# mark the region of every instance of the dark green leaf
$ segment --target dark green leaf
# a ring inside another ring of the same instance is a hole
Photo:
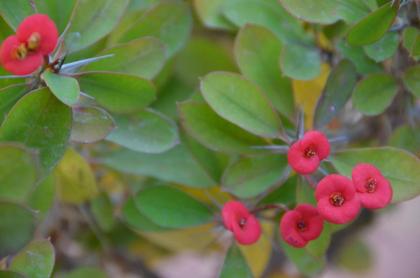
[[[9,271],[4,271],[0,270],[0,277],[3,278],[27,278],[23,275],[15,272]]]
[[[349,99],[357,80],[357,75],[356,70],[352,63],[346,60],[342,60],[331,72],[329,76],[321,97],[319,99],[315,110],[314,123],[315,128],[319,128],[329,123],[341,110]]]
[[[381,62],[393,56],[397,50],[399,42],[399,34],[396,32],[388,32],[378,41],[373,44],[364,47],[364,50],[367,55],[371,58],[377,62]]]
[[[34,216],[32,212],[20,205],[12,203],[6,202],[0,202],[0,257],[13,254],[25,246],[31,239],[33,235],[35,228],[35,220]]]
[[[370,163],[376,166],[390,182],[394,193],[392,202],[394,203],[404,201],[415,197],[420,194],[420,165],[420,160],[409,152],[399,149],[391,147],[379,147],[375,148],[350,149],[336,153],[332,158],[333,163],[336,169],[342,174],[350,177],[352,169],[357,163]]]
[[[16,30],[19,24],[28,16],[34,13],[34,11],[31,6],[29,1],[25,0],[15,0],[11,1],[0,1],[0,7],[1,15],[8,24],[15,30]]]
[[[417,60],[420,58],[420,53],[415,54],[415,49],[419,48],[420,43],[420,39],[419,41],[420,35],[420,30],[415,27],[411,26],[404,29],[402,39],[403,37],[403,45],[407,50],[409,52],[410,56]]]
[[[66,105],[71,106],[77,103],[79,98],[80,93],[80,89],[77,80],[71,77],[64,76],[53,73],[49,71],[45,71],[40,77],[44,80],[51,91],[56,97]]]
[[[90,64],[83,69],[87,71],[108,71],[124,73],[135,75],[148,79],[154,78],[162,68],[165,62],[165,47],[158,39],[150,37],[143,37],[145,38],[137,39],[125,44],[121,44],[107,49],[98,53],[98,56],[113,54],[113,56]]]
[[[55,259],[55,253],[53,245],[51,244],[49,240],[37,240],[30,243],[14,257],[10,265],[9,269],[23,274],[29,277],[34,278],[47,278],[51,276],[53,270]]]
[[[262,146],[267,144],[260,138],[251,134],[218,116],[207,104],[198,102],[187,101],[179,104],[179,113],[184,127],[188,132],[192,136],[205,146],[215,151],[221,151],[231,153],[251,153],[262,152],[253,148],[255,146]]]
[[[373,74],[369,75],[364,79],[357,84],[355,88],[353,93],[352,102],[355,108],[361,112],[366,115],[377,115],[383,112],[391,103],[396,94],[398,89],[398,85],[396,81],[393,76],[383,73],[378,74]]]
[[[234,278],[238,277],[245,278],[252,278],[253,276],[252,272],[245,258],[238,247],[234,244],[232,244],[227,253],[224,262],[221,272],[219,276],[221,278]]]
[[[135,202],[133,198],[129,198],[125,203],[122,210],[122,219],[129,227],[135,231],[148,232],[153,232],[165,230],[166,228],[159,226],[150,220],[150,219],[143,215],[137,207]]]
[[[292,176],[284,183],[278,188],[271,192],[265,197],[260,201],[260,204],[275,204],[277,203],[286,205],[286,206],[290,207],[295,203],[296,197],[296,187],[298,182],[297,177],[298,176]]]
[[[394,130],[393,133],[389,139],[389,145],[395,147],[405,149],[415,154],[420,154],[420,128],[416,127],[412,127],[408,125],[402,125]]]
[[[76,4],[77,0],[56,1],[57,0],[34,0],[39,13],[47,14],[55,23],[60,33],[65,30],[70,18],[72,12]]]
[[[42,168],[48,172],[58,161],[64,153],[70,134],[71,124],[72,118],[71,113],[71,109],[59,101],[46,87],[29,93],[19,100],[9,113],[8,116],[0,128],[0,141],[5,141],[20,142],[29,147],[39,151]]]
[[[94,97],[97,102],[105,108],[116,113],[130,113],[142,110],[144,108],[156,99],[156,93],[153,84],[149,81],[140,77],[131,75],[123,74],[99,72],[93,72],[80,75],[79,80],[82,91]]]
[[[420,98],[420,65],[415,65],[405,70],[405,71],[402,78],[405,86],[412,94],[418,98]]]
[[[27,200],[28,205],[34,210],[38,212],[41,217],[45,216],[49,210],[53,205],[55,197],[55,184],[54,175],[52,174],[39,183],[35,189],[30,195]]]
[[[121,145],[135,151],[150,153],[161,153],[170,149],[179,142],[177,127],[173,121],[165,116],[153,110],[149,109],[130,115],[120,115],[115,117],[116,124],[116,128],[107,136],[107,140]]]
[[[281,42],[277,39],[273,33],[265,28],[254,25],[245,25],[240,31],[235,40],[235,58],[243,75],[261,87],[276,109],[287,117],[292,118],[294,111],[294,105],[293,92],[291,82],[288,78],[284,77],[279,67],[278,61],[281,52],[282,46]]]
[[[392,1],[382,6],[370,14],[365,17],[350,29],[347,37],[347,41],[352,45],[357,46],[372,44],[382,38],[382,37],[392,24],[397,14],[399,6],[399,2],[395,3]]]
[[[100,228],[104,231],[109,231],[113,228],[115,224],[114,213],[113,205],[109,197],[104,193],[101,194],[91,201],[91,211],[94,217],[96,222]]]
[[[337,49],[344,58],[351,60],[356,67],[357,71],[362,74],[367,74],[372,73],[381,72],[382,70],[381,66],[377,64],[371,59],[367,56],[362,47],[354,47],[349,45],[345,40],[341,40],[337,45]]]
[[[140,191],[134,199],[137,207],[144,215],[155,223],[163,227],[174,228],[181,228],[194,226],[206,223],[212,220],[213,216],[207,206],[181,191],[167,186],[156,186]]]
[[[203,96],[215,112],[227,120],[239,126],[248,131],[258,135],[274,138],[278,137],[281,131],[281,123],[280,119],[265,96],[260,89],[241,76],[236,74],[224,72],[215,72],[207,75],[202,79],[200,87]]]
[[[320,75],[321,71],[321,61],[320,56],[318,50],[314,48],[297,45],[288,45],[290,46],[283,47],[280,59],[280,66],[284,74],[289,77],[294,79],[301,80],[309,80],[314,78]]]
[[[0,89],[0,124],[2,123],[7,114],[14,105],[28,90],[25,84],[17,84],[15,85],[11,85]]]

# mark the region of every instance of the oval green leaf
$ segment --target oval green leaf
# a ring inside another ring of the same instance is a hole
[[[155,100],[156,96],[155,88],[151,82],[147,80],[137,76],[116,73],[96,72],[89,73],[85,73],[79,76],[80,86],[83,92],[88,94],[93,97],[102,106],[112,112],[119,113],[131,113],[142,110]]]
[[[412,94],[418,98],[420,98],[420,65],[415,65],[405,70],[405,71],[402,78],[405,86]]]
[[[236,244],[232,244],[227,253],[219,277],[222,278],[234,278],[238,277],[245,278],[252,278],[253,276],[252,272],[244,256]]]
[[[420,160],[412,154],[404,150],[391,147],[380,147],[376,148],[350,149],[336,153],[332,158],[333,165],[342,175],[351,176],[352,168],[359,163],[370,163],[376,166],[390,182],[394,192],[392,202],[394,203],[408,200],[417,196],[420,195]]]
[[[376,62],[381,62],[393,56],[397,50],[399,43],[399,34],[396,32],[388,32],[378,41],[370,45],[365,46],[364,49],[365,53]]]
[[[254,134],[272,138],[276,138],[280,134],[282,126],[280,119],[273,109],[267,98],[260,90],[260,89],[238,74],[223,72],[216,72],[206,75],[201,82],[201,92],[205,99],[216,113],[227,120]]]
[[[160,226],[170,228],[182,228],[200,225],[212,221],[213,216],[208,207],[180,190],[171,187],[163,186],[156,186],[140,191],[135,198],[135,202],[138,209],[148,218]]]
[[[280,66],[283,73],[287,76],[293,79],[302,80],[310,80],[315,78],[320,75],[321,71],[321,61],[318,49],[314,48],[297,45],[290,45],[283,48],[281,53],[280,62]]]
[[[135,203],[134,198],[129,198],[123,206],[122,213],[122,219],[129,227],[135,231],[140,232],[155,232],[165,230],[165,228],[159,226],[143,215],[137,207]]]
[[[393,76],[383,73],[373,74],[367,76],[357,84],[355,88],[353,93],[352,102],[355,108],[364,114],[370,116],[377,115],[385,111],[385,110],[391,103],[396,94],[398,89],[398,85],[396,81]]]
[[[28,90],[25,84],[18,84],[16,85],[11,85],[0,89],[0,124],[2,123],[7,114],[14,105]]]
[[[80,93],[80,89],[77,80],[71,77],[64,76],[56,74],[50,71],[44,71],[41,77],[45,82],[53,94],[61,101],[66,105],[71,106],[77,103],[79,98]]]

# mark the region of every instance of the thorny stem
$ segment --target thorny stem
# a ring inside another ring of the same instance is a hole
[[[256,208],[250,212],[254,214],[259,212],[271,209],[276,209],[286,211],[290,210],[289,209],[286,205],[282,204],[270,204],[257,208]]]

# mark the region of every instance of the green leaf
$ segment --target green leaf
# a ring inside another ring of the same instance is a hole
[[[23,275],[15,272],[9,271],[4,271],[0,270],[0,277],[3,278],[27,278]]]
[[[388,32],[378,41],[373,44],[365,46],[364,49],[365,53],[371,58],[377,62],[381,62],[393,56],[397,50],[399,42],[399,34],[396,32]]]
[[[314,124],[315,128],[319,128],[329,123],[341,110],[345,105],[349,99],[357,80],[357,75],[356,70],[352,63],[346,60],[343,60],[331,71],[324,89],[315,109]]]
[[[55,177],[58,197],[63,202],[73,204],[79,204],[92,199],[97,195],[98,191],[94,174],[88,163],[82,156],[72,149],[68,149],[63,158],[57,166],[55,173]]]
[[[28,205],[34,210],[38,212],[40,217],[44,217],[53,205],[55,197],[55,183],[54,176],[55,175],[51,174],[37,185],[37,186],[27,199]]]
[[[12,1],[0,1],[0,7],[1,15],[6,22],[15,30],[16,30],[19,24],[28,16],[34,13],[34,11],[31,6],[29,1],[25,0],[16,0]]]
[[[146,107],[156,99],[156,92],[153,84],[149,81],[140,77],[131,75],[115,73],[95,72],[91,73],[86,73],[79,76],[79,80],[82,91],[92,96],[100,105],[109,110],[116,113],[131,113],[139,111]]]
[[[98,107],[90,106],[85,107],[77,107],[73,109],[73,122],[70,139],[75,142],[82,143],[93,143],[99,141],[103,139],[115,128],[115,124],[114,120],[109,113],[102,109]]]
[[[382,67],[376,63],[371,59],[367,56],[362,47],[354,47],[349,45],[345,40],[341,40],[337,45],[337,50],[344,58],[348,59],[353,62],[357,69],[358,73],[365,74],[380,72],[382,71]]]
[[[124,150],[112,153],[105,156],[101,159],[102,163],[112,168],[125,173],[137,175],[153,177],[165,181],[183,184],[194,187],[209,187],[215,184],[214,183],[193,158],[184,145],[179,145],[164,153],[160,154],[149,154],[134,152],[130,150]]]
[[[406,88],[415,96],[420,99],[420,65],[416,65],[406,69],[403,75],[402,79]]]
[[[353,273],[363,273],[369,270],[374,264],[374,256],[367,244],[358,238],[351,238],[346,240],[346,241],[340,249],[334,260],[339,267],[344,268],[349,271]]]
[[[64,153],[70,133],[72,119],[71,114],[71,109],[59,101],[46,87],[29,93],[19,100],[9,113],[7,117],[0,128],[0,141],[6,141],[19,142],[29,147],[39,151],[42,169],[48,172],[58,161]]]
[[[78,0],[55,1],[57,0],[34,0],[39,13],[47,14],[55,23],[60,33],[64,31],[69,21],[72,12]]]
[[[267,144],[261,138],[249,133],[244,130],[220,117],[205,103],[186,101],[178,105],[180,117],[183,125],[187,132],[205,146],[215,151],[218,151],[232,153],[256,153],[262,151],[252,148],[255,146],[262,146]]]
[[[170,149],[179,142],[177,127],[173,121],[160,113],[150,109],[148,109],[132,115],[120,115],[115,117],[116,125],[117,127],[107,136],[107,140],[118,144],[135,151],[149,153],[161,153]]]
[[[296,187],[296,202],[297,204],[304,203],[310,204],[316,206],[317,202],[314,195],[314,189],[303,177],[299,177]]]
[[[261,204],[283,204],[291,208],[294,204],[296,199],[296,187],[298,182],[296,174],[295,176],[292,176],[284,183],[278,188],[271,192],[258,203]]]
[[[282,125],[280,119],[263,93],[254,85],[239,75],[225,72],[215,72],[207,75],[202,79],[200,87],[203,96],[215,112],[227,120],[254,134],[272,138],[276,138],[280,134]]]
[[[289,171],[286,157],[283,155],[276,154],[260,157],[245,157],[241,158],[227,168],[224,173],[222,180],[222,187],[226,190],[241,198],[248,198],[256,196],[261,193],[264,192],[272,186],[285,178]]]
[[[192,26],[192,18],[190,9],[187,3],[179,1],[163,1],[149,10],[141,17],[122,35],[121,42],[127,42],[145,36],[152,36],[158,38],[166,45],[167,57],[171,57],[184,46],[190,34]]]
[[[229,0],[223,7],[223,13],[229,20],[237,26],[241,27],[249,23],[265,27],[271,30],[284,43],[289,43],[303,40],[304,41],[308,42],[308,37],[301,25],[299,21],[284,10],[277,0],[266,0],[262,1],[258,0]]]
[[[252,278],[253,276],[252,272],[250,268],[247,263],[245,258],[236,244],[232,244],[227,253],[224,262],[221,272],[219,276],[221,278],[234,278],[238,277],[245,278]]]
[[[234,51],[236,60],[243,75],[250,80],[254,82],[262,88],[269,99],[277,110],[287,117],[292,118],[294,111],[294,103],[293,92],[291,82],[288,78],[284,77],[279,67],[278,60],[280,56],[282,45],[273,33],[265,28],[254,25],[244,25],[236,37]]]
[[[25,246],[31,239],[33,235],[35,228],[35,220],[34,216],[32,212],[20,205],[13,203],[5,202],[1,201],[0,204],[0,257],[13,254]]]
[[[17,84],[15,85],[11,85],[0,89],[0,124],[2,123],[7,114],[14,105],[28,90],[25,84]]]
[[[148,218],[160,226],[171,228],[182,228],[194,226],[206,223],[212,220],[213,216],[208,207],[180,190],[165,186],[156,186],[140,191],[135,197],[135,202],[138,209]]]
[[[389,139],[389,145],[395,147],[405,149],[415,154],[419,154],[420,152],[420,129],[417,127],[412,127],[406,124],[406,125],[399,126],[399,127],[395,129]]]
[[[140,211],[137,207],[134,198],[129,198],[125,203],[122,209],[122,219],[129,227],[135,231],[140,232],[138,231],[145,232],[152,232],[161,231],[167,229],[160,226],[153,222],[142,213]]]
[[[29,277],[34,278],[44,278],[51,277],[54,265],[55,259],[55,253],[53,245],[51,244],[49,240],[37,240],[30,243],[14,257],[10,265],[9,269],[23,274]]]
[[[385,111],[386,108],[390,105],[398,90],[398,85],[395,79],[390,75],[383,73],[379,73],[377,74],[372,74],[367,76],[357,84],[355,88],[353,93],[352,102],[355,108],[364,114],[370,116],[377,115]]]
[[[352,22],[361,18],[366,15],[369,11],[368,7],[362,1],[356,0],[330,0],[326,1],[322,0],[280,0],[280,2],[287,11],[298,18],[312,23],[329,24],[333,23],[341,19],[345,20],[347,22]]]
[[[289,46],[283,47],[281,54],[280,61],[280,65],[281,69],[285,75],[293,79],[302,80],[309,80],[314,78],[320,75],[321,71],[321,61],[318,49],[297,45],[291,45]]]
[[[369,163],[375,165],[390,182],[394,193],[392,202],[394,203],[404,201],[415,197],[420,194],[420,170],[420,160],[409,152],[399,149],[391,147],[379,147],[375,148],[351,149],[338,152],[332,157],[332,161],[336,169],[342,174],[350,177],[352,169],[357,163]]]
[[[96,222],[100,228],[104,231],[109,231],[114,227],[116,222],[114,218],[114,211],[112,203],[109,197],[104,193],[101,194],[91,201],[91,211],[94,217]]]
[[[113,56],[90,64],[85,67],[84,70],[89,71],[108,71],[131,74],[148,79],[154,78],[160,71],[163,67],[166,60],[165,53],[165,46],[158,39],[151,37],[145,37],[140,39],[134,40],[128,43],[115,46],[102,51],[98,53],[98,56],[113,54]]]
[[[223,5],[227,2],[224,0],[214,0],[210,1],[206,0],[194,0],[193,3],[198,16],[205,26],[211,28],[230,30],[235,29],[231,22],[225,18],[222,12]]]
[[[62,278],[110,278],[104,271],[98,268],[92,267],[80,267],[68,272],[64,275],[62,275]]]
[[[13,35],[14,31],[6,22],[3,17],[0,16],[0,40],[3,41],[8,37],[8,36]],[[3,1],[0,5],[4,4]],[[5,71],[4,69],[1,71]],[[1,81],[0,84],[2,83]]]
[[[76,79],[70,77],[59,75],[49,71],[44,71],[41,77],[46,83],[46,84],[54,95],[61,101],[68,106],[72,106],[78,102],[80,91],[79,85]]]
[[[38,176],[38,157],[34,152],[25,148],[24,146],[15,144],[0,144],[0,199],[14,201],[23,201],[34,187]]]
[[[389,2],[368,15],[362,19],[358,22],[350,29],[347,37],[347,41],[352,45],[359,46],[371,44],[377,41],[382,38],[385,33],[391,26],[398,12],[399,4],[393,4],[393,2]]]
[[[68,30],[65,42],[70,53],[87,47],[98,41],[112,31],[112,30],[117,24],[121,18],[130,0],[79,0],[76,5],[74,13],[71,19],[70,29]]]
[[[410,56],[417,60],[420,58],[420,53],[415,53],[418,48],[420,44],[420,39],[419,41],[420,35],[420,30],[417,28],[412,26],[408,26],[410,27],[405,28],[403,32],[402,39],[403,37],[403,45],[407,50],[409,52]]]

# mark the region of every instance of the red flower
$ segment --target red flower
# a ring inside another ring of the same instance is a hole
[[[303,247],[311,240],[318,238],[321,233],[323,229],[323,219],[319,214],[316,208],[308,204],[300,204],[293,210],[286,212],[282,218],[280,224],[280,233],[283,239],[289,244],[295,247],[299,248]]]
[[[18,27],[15,35],[9,36],[2,44],[0,48],[0,62],[6,70],[14,74],[21,75],[29,74],[33,72],[41,66],[43,62],[43,56],[50,54],[54,49],[57,43],[58,37],[58,32],[54,22],[46,15],[36,14],[26,18]]]
[[[365,208],[374,209],[382,208],[386,206],[390,203],[392,199],[393,191],[389,181],[387,180],[377,168],[370,164],[364,163],[356,165],[353,169],[352,174],[352,178],[356,191],[361,203]]]
[[[306,132],[302,139],[299,140],[292,144],[288,152],[288,161],[290,166],[298,173],[306,175],[311,173],[315,171],[318,167],[321,161],[329,156],[330,150],[330,145],[326,136],[322,132],[316,131],[310,131]]]
[[[360,202],[357,197],[352,181],[346,177],[335,174],[331,174],[323,178],[318,184],[315,193],[315,197],[317,201],[317,207],[319,212],[327,221],[338,224],[343,224],[352,221],[358,214],[360,210]]]
[[[255,216],[251,214],[245,206],[241,202],[237,201],[228,201],[224,206],[222,210],[222,216],[225,227],[233,233],[237,241],[242,244],[247,245],[255,243],[259,238],[261,234],[261,228],[259,223]]]

